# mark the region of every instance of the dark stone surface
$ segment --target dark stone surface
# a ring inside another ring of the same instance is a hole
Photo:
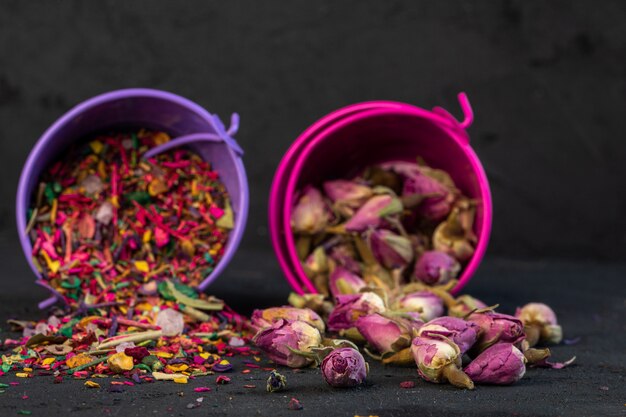
[[[439,104],[459,116],[456,93],[466,90],[474,107],[477,119],[469,131],[476,151],[484,164],[493,188],[495,212],[491,255],[516,257],[620,259],[626,242],[626,201],[623,192],[626,175],[626,117],[626,24],[626,3],[621,0],[532,2],[519,0],[469,1],[238,1],[70,1],[3,1],[0,5],[0,164],[3,176],[0,186],[0,238],[14,240],[13,202],[21,166],[41,133],[70,107],[94,95],[119,88],[142,86],[169,90],[190,98],[224,117],[238,110],[242,121],[238,139],[244,149],[251,190],[250,222],[242,247],[260,250],[269,244],[266,225],[267,197],[274,171],[282,155],[300,132],[326,113],[354,102],[377,99],[399,100],[430,108]]]
[[[298,374],[286,368],[279,369],[288,377],[288,392],[268,394],[264,387],[268,372],[255,369],[249,375],[240,374],[244,368],[237,358],[233,362],[232,384],[215,389],[214,377],[200,378],[185,386],[164,382],[124,388],[122,393],[109,392],[110,379],[99,380],[102,386],[99,391],[83,387],[83,381],[67,381],[57,386],[49,376],[25,380],[10,376],[0,377],[0,382],[18,381],[21,385],[9,388],[0,397],[0,415],[15,415],[18,409],[27,409],[40,416],[81,416],[106,415],[133,416],[228,415],[236,416],[269,415],[341,416],[368,415],[391,416],[613,416],[626,415],[624,388],[626,381],[626,326],[623,321],[626,316],[625,266],[584,263],[554,263],[493,260],[485,263],[465,290],[489,303],[500,303],[502,312],[513,313],[516,307],[530,301],[544,301],[555,308],[567,339],[580,337],[580,343],[570,346],[557,346],[552,349],[554,358],[561,361],[577,355],[576,365],[561,370],[531,369],[518,384],[508,387],[479,386],[472,392],[457,389],[451,386],[430,384],[419,379],[415,368],[384,367],[370,360],[371,372],[366,385],[358,389],[336,390],[326,385],[317,369],[308,369]],[[288,291],[269,253],[242,253],[241,257],[213,287],[212,291],[240,311],[249,312],[253,307],[283,304]],[[43,315],[35,309],[38,299],[26,291],[4,289],[0,298],[0,324],[9,317],[38,318]],[[293,396],[305,406],[301,412],[291,411],[286,407]],[[214,391],[200,394],[192,391],[195,386],[212,386]],[[186,405],[203,396],[204,400],[198,409],[187,409]],[[401,389],[399,383],[408,380],[416,381],[415,389]],[[244,384],[256,384],[256,389],[245,389]],[[3,264],[14,262],[3,257]],[[26,393],[28,400],[20,399]]]

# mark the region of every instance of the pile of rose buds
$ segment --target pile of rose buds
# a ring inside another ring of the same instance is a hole
[[[329,311],[328,302],[318,295],[290,295],[290,302],[295,305],[256,310],[251,317],[251,325],[257,332],[252,341],[275,363],[295,368],[319,365],[324,378],[329,385],[336,387],[354,387],[364,382],[370,368],[359,350],[382,363],[403,366],[417,366],[418,374],[426,381],[437,383],[448,383],[463,388],[473,389],[475,384],[509,385],[524,377],[527,365],[539,367],[562,368],[572,363],[574,358],[560,364],[548,361],[551,353],[548,348],[538,349],[537,345],[559,344],[562,339],[562,331],[551,308],[541,303],[530,303],[519,309],[515,316],[498,313],[480,301],[468,295],[442,298],[426,290],[410,297],[421,300],[414,307],[390,308],[384,298],[367,288],[358,294],[338,296]],[[428,310],[429,320],[425,322],[420,318]],[[449,316],[442,315],[446,306]]]
[[[397,161],[369,167],[359,177],[323,182],[321,190],[311,186],[304,187],[296,198],[291,220],[297,248],[305,272],[319,294],[291,295],[288,306],[255,311],[251,319],[256,334],[253,340],[275,363],[292,367],[320,366],[325,379],[331,386],[346,387],[359,385],[366,377],[368,366],[359,350],[385,364],[417,366],[419,375],[427,381],[472,389],[475,384],[511,384],[523,377],[527,365],[560,368],[574,362],[549,363],[550,349],[537,349],[537,345],[558,344],[562,338],[562,332],[553,311],[545,304],[531,303],[518,310],[515,316],[497,313],[495,309],[468,295],[454,297],[449,293],[457,283],[456,279],[473,254],[477,239],[473,232],[476,202],[462,195],[446,172],[418,163]]]
[[[291,223],[297,247],[305,272],[319,293],[334,297],[355,292],[366,286],[382,288],[387,291],[395,289],[405,282],[415,282],[430,285],[444,285],[454,280],[462,270],[464,264],[472,257],[477,239],[473,231],[476,202],[462,195],[446,172],[422,164],[407,162],[391,162],[367,168],[362,175],[351,180],[331,180],[323,183],[323,192],[312,186],[305,187],[299,194],[292,211]]]

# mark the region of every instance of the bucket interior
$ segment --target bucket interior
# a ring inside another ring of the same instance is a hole
[[[31,245],[30,240],[22,231],[25,230],[27,211],[41,174],[73,144],[99,133],[110,131],[146,128],[167,132],[172,138],[183,135],[195,133],[217,133],[206,116],[199,112],[200,107],[192,103],[184,105],[180,103],[181,98],[172,99],[169,94],[158,92],[135,96],[129,95],[100,100],[101,96],[90,100],[74,108],[59,120],[44,134],[30,154],[22,173],[18,193],[17,212],[19,232],[27,259],[32,269],[36,272],[30,256]],[[212,163],[213,168],[217,171],[229,194],[235,218],[235,226],[227,242],[224,255],[217,267],[200,286],[203,290],[220,273],[232,256],[241,238],[247,215],[247,185],[243,165],[240,160],[226,143],[199,141],[186,147],[199,154],[203,159]]]
[[[477,201],[477,209],[474,231],[482,248],[476,252],[467,264],[460,278],[463,283],[467,281],[482,257],[486,243],[481,244],[482,234],[490,228],[483,228],[485,211],[482,197],[489,191],[482,188],[486,186],[481,183],[482,168],[475,155],[467,143],[465,133],[452,127],[445,122],[438,122],[438,118],[420,117],[418,113],[393,110],[363,112],[350,120],[345,120],[323,131],[303,150],[296,164],[291,183],[295,185],[294,189],[288,189],[285,198],[283,229],[288,231],[284,235],[292,263],[292,269],[302,282],[306,276],[295,253],[294,235],[288,229],[291,212],[298,191],[307,185],[321,186],[324,181],[341,178],[350,178],[360,174],[367,166],[395,160],[414,161],[420,156],[431,167],[444,170],[450,174],[456,185],[464,195]]]

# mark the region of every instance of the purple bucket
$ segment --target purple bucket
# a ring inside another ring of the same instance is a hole
[[[492,203],[489,185],[483,168],[478,158],[469,144],[469,137],[466,131],[473,121],[473,113],[465,93],[461,93],[458,98],[465,117],[460,123],[444,109],[436,108],[430,111],[404,103],[381,101],[361,103],[349,106],[325,116],[310,127],[299,136],[282,159],[273,180],[269,204],[269,230],[275,252],[286,279],[297,293],[315,293],[316,289],[305,273],[297,254],[294,237],[290,227],[291,213],[297,191],[307,184],[320,185],[323,181],[356,174],[368,165],[394,160],[412,160],[419,155],[431,166],[447,171],[464,194],[478,202],[474,232],[478,239],[475,252],[464,268],[457,285],[451,292],[457,293],[471,278],[483,258],[490,235],[492,219]]]
[[[241,159],[243,152],[232,137],[238,129],[238,116],[234,114],[229,128],[225,129],[220,119],[192,101],[171,93],[150,89],[126,89],[109,92],[86,100],[69,111],[59,119],[42,135],[29,155],[22,171],[17,192],[16,208],[17,226],[22,248],[32,270],[37,276],[37,283],[51,291],[54,295],[38,305],[44,309],[63,298],[43,280],[32,261],[32,245],[25,231],[27,226],[27,214],[33,193],[36,189],[40,175],[58,156],[74,142],[90,134],[107,129],[120,129],[138,127],[163,130],[174,138],[168,143],[168,148],[185,145],[214,166],[230,195],[235,221],[222,258],[214,270],[199,285],[199,290],[205,290],[222,272],[234,255],[241,240],[247,220],[249,201],[248,185],[244,166]]]

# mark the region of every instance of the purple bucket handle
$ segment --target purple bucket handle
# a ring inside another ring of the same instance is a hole
[[[231,115],[231,123],[230,127],[226,130],[223,123],[217,114],[213,114],[211,115],[214,121],[214,127],[217,132],[219,137],[240,157],[245,153],[232,136],[236,134],[239,128],[239,116],[236,112]]]
[[[58,301],[65,302],[63,296],[56,290],[44,281],[41,278],[35,281],[37,285],[41,286],[50,291],[53,295],[46,299],[38,303],[38,307],[42,310],[47,309],[58,302]]]
[[[161,145],[154,147],[142,155],[144,159],[152,158],[157,155],[175,148],[182,146],[199,142],[225,142],[236,154],[240,156],[244,153],[242,149],[239,154],[236,149],[232,147],[232,143],[228,142],[225,137],[209,133],[196,133],[177,137],[176,137]]]

